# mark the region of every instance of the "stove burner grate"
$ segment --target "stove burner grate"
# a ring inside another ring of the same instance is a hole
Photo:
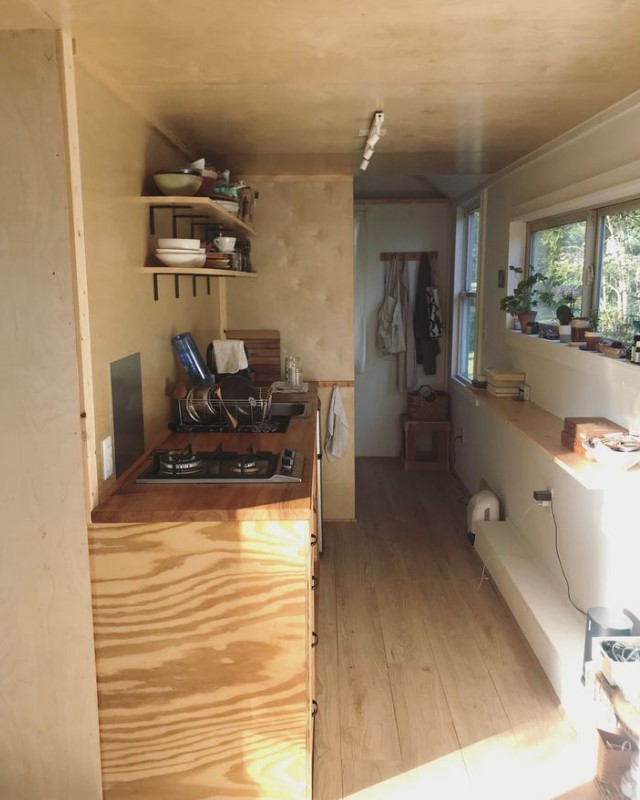
[[[158,469],[164,474],[171,475],[189,475],[198,473],[202,469],[203,463],[203,458],[193,452],[190,444],[188,447],[182,450],[162,450],[154,452],[154,460],[157,464]]]
[[[164,483],[168,484],[187,483],[258,483],[264,481],[278,483],[301,482],[304,464],[304,455],[286,449],[279,453],[270,451],[255,451],[251,443],[245,452],[226,452],[220,443],[214,450],[194,453],[190,444],[183,449],[169,449],[155,451],[152,456],[152,465],[135,479],[137,483]]]

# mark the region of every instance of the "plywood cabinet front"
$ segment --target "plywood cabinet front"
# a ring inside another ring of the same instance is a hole
[[[310,625],[312,620],[310,520],[194,522],[91,526],[90,536],[104,794],[106,800],[208,800],[214,798],[268,798],[272,800],[303,800],[311,797],[310,773],[311,733],[309,722],[311,691]]]

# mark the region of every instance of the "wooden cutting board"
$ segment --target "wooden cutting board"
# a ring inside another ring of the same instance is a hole
[[[274,382],[281,380],[281,361],[280,332],[276,330],[226,330],[227,339],[239,339],[244,341],[250,369],[255,373],[253,377],[255,385],[269,385]]]

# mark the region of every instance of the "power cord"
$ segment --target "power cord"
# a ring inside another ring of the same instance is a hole
[[[587,616],[586,612],[575,603],[572,599],[570,585],[562,561],[559,550],[558,537],[558,525],[553,506],[553,500],[551,500],[549,505],[554,525],[555,534],[554,534],[555,550],[560,567],[567,589],[567,594],[569,601],[574,608],[585,617]]]

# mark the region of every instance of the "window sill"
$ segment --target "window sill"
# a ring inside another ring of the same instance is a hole
[[[599,464],[563,448],[561,444],[561,433],[563,429],[563,421],[530,401],[522,402],[515,401],[511,398],[498,398],[482,390],[469,388],[454,378],[450,383],[451,391],[490,413],[508,426],[582,485],[589,490],[603,490],[614,487],[618,491],[637,491],[640,484],[640,465],[626,471],[608,469]],[[580,356],[597,358],[596,354],[591,354],[578,351]],[[541,344],[549,344],[553,348],[553,343],[539,340]],[[574,352],[577,348],[563,348]],[[603,357],[606,362],[614,360]],[[520,333],[512,335],[526,337]],[[628,364],[632,370],[634,365]]]
[[[577,370],[607,382],[611,382],[640,391],[640,366],[625,360],[609,358],[600,353],[580,350],[576,347],[571,347],[558,341],[547,340],[513,331],[505,331],[505,341],[508,346],[513,347],[525,353],[549,360],[567,368]]]

